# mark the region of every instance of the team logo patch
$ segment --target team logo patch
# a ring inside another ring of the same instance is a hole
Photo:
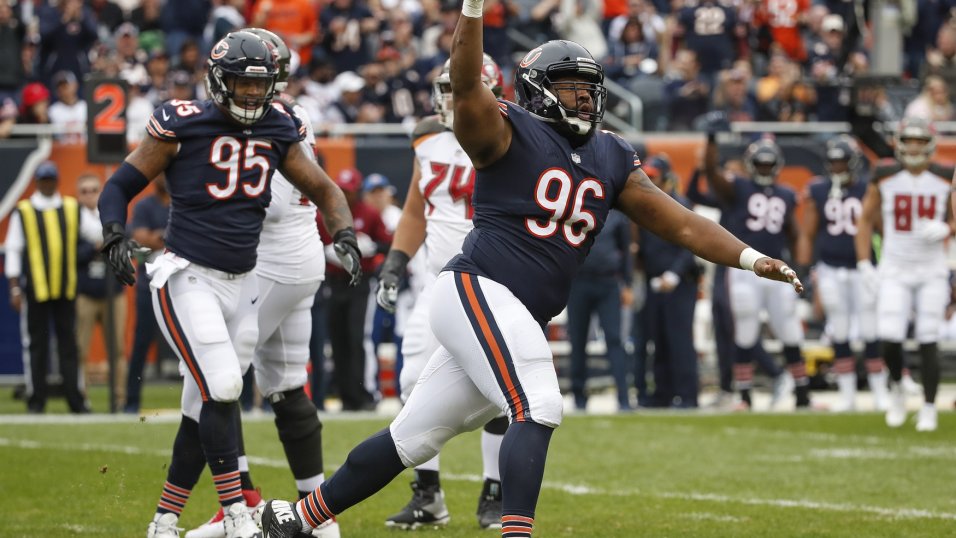
[[[210,55],[212,59],[219,59],[225,56],[229,49],[229,45],[225,39],[221,39],[216,45],[213,49]]]
[[[527,67],[533,63],[540,56],[542,52],[542,48],[538,47],[528,52],[522,60],[519,65],[519,66],[523,68]]]

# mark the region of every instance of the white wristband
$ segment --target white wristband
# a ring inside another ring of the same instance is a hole
[[[484,0],[464,0],[461,12],[463,16],[474,18],[482,18],[483,14],[483,4]]]
[[[739,259],[739,264],[741,268],[751,271],[754,271],[754,265],[759,259],[769,257],[752,248],[748,247],[741,252]]]

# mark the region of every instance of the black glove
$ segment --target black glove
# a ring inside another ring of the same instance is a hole
[[[334,250],[344,269],[349,273],[351,277],[349,285],[354,286],[360,282],[362,274],[361,265],[361,255],[356,236],[353,228],[348,227],[335,233],[333,240],[333,244]]]
[[[389,251],[384,262],[379,275],[379,285],[376,296],[378,305],[390,313],[394,313],[396,308],[398,290],[401,279],[405,273],[406,267],[409,262],[410,258],[405,252],[393,249]]]
[[[103,229],[104,242],[101,250],[106,256],[110,266],[119,281],[126,285],[132,286],[135,282],[135,269],[132,263],[132,253],[139,248],[138,244],[126,237],[124,226],[119,223],[109,223]]]

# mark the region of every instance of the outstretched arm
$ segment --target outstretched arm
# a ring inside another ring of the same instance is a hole
[[[425,203],[419,187],[421,176],[421,170],[419,162],[415,158],[413,166],[413,174],[411,179],[401,217],[394,234],[391,249],[401,251],[409,257],[413,257],[425,240],[426,221],[425,216]]]
[[[802,292],[803,287],[793,271],[781,261],[760,255],[721,226],[687,209],[655,186],[641,169],[636,169],[630,175],[624,189],[617,200],[617,207],[642,227],[673,243],[683,246],[698,256],[712,262],[732,267],[745,267],[752,270],[761,277],[791,283],[797,292]]]
[[[492,91],[481,82],[481,75],[483,48],[483,26],[481,14],[484,0],[465,0],[453,39],[450,72],[454,111],[454,130],[456,137],[476,168],[482,168],[495,162],[506,153],[510,145],[512,133],[510,125],[499,112],[498,103]]]

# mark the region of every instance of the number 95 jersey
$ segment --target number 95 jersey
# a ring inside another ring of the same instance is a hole
[[[572,147],[568,140],[543,121],[535,118],[516,104],[499,100],[500,113],[512,124],[512,140],[506,153],[494,163],[477,171],[473,197],[474,211],[474,230],[466,237],[461,254],[450,261],[445,269],[487,277],[505,286],[524,304],[539,323],[545,324],[566,306],[571,283],[629,176],[641,164],[633,148],[618,136],[599,130],[582,146]]]
[[[270,179],[292,145],[305,138],[305,127],[275,102],[262,119],[252,125],[240,125],[221,112],[212,101],[171,100],[156,109],[147,121],[146,131],[152,137],[162,141],[178,143],[178,152],[164,172],[172,201],[166,236],[166,248],[193,263],[234,274],[249,272],[256,266],[256,251],[266,209],[271,199]]]

